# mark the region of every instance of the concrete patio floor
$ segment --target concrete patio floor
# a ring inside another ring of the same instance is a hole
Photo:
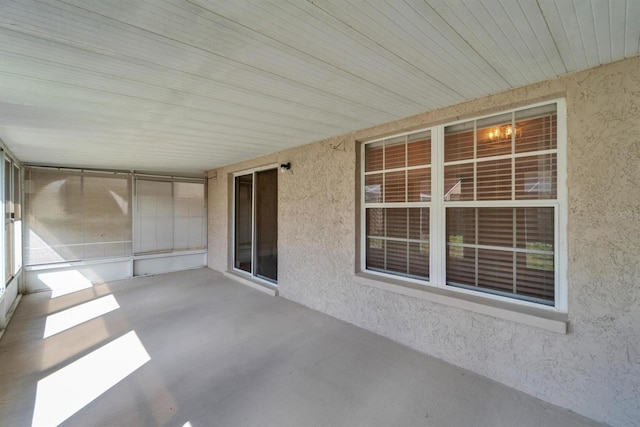
[[[58,296],[49,292],[25,295],[0,342],[0,426],[62,425],[69,426],[420,426],[594,426],[599,424],[477,375],[428,356],[374,334],[286,300],[261,293],[209,269],[202,269],[109,283]]]

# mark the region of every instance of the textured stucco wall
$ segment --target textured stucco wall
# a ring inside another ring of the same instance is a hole
[[[344,320],[586,416],[615,425],[640,425],[640,56],[604,66],[338,137],[217,170],[217,179],[209,181],[209,267],[224,272],[228,267],[230,251],[230,173],[270,163],[292,161],[292,172],[279,175],[279,295]],[[565,335],[397,294],[356,283],[357,187],[356,140],[501,110],[557,97],[567,98],[569,219],[568,242],[568,300],[569,332]]]

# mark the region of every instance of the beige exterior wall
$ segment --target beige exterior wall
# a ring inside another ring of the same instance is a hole
[[[601,67],[408,118],[216,170],[217,178],[209,180],[209,267],[223,272],[230,268],[232,172],[274,163],[292,162],[292,171],[279,175],[279,295],[357,325],[444,360],[589,417],[615,425],[637,425],[640,415],[640,56]],[[359,140],[485,114],[558,97],[567,98],[568,167],[568,334],[561,334],[367,286],[354,280],[357,262],[358,206],[358,168],[356,154]]]

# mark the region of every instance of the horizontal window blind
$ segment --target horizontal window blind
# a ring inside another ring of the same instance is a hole
[[[557,120],[556,104],[552,104],[445,127],[444,146],[444,192],[445,196],[447,249],[446,260],[446,281],[448,285],[472,288],[552,305],[555,300],[555,211],[557,207]],[[465,202],[465,207],[453,207],[460,202]],[[485,205],[472,206],[483,201]]]
[[[498,208],[470,208],[450,208],[446,209],[447,257],[447,283],[451,285],[476,287],[538,300],[545,303],[554,301],[554,207]]]
[[[366,268],[370,270],[423,279],[429,279],[429,245],[430,225],[429,204],[431,200],[431,132],[421,132],[413,134],[382,141],[365,146],[365,183],[364,187],[366,242]]]

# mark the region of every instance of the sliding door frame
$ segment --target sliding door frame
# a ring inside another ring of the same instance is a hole
[[[256,241],[257,237],[256,230],[256,177],[257,173],[270,170],[278,170],[279,165],[276,163],[250,169],[239,171],[232,174],[231,221],[232,226],[231,235],[231,267],[233,271],[243,275],[249,276],[253,279],[261,281],[271,287],[277,287],[277,281],[257,274],[256,260],[257,256]],[[251,212],[251,273],[236,267],[236,209],[237,205],[236,182],[237,177],[252,175]]]

